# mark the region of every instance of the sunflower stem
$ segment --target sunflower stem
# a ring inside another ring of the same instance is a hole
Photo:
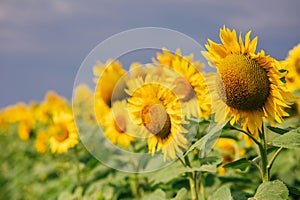
[[[201,172],[200,177],[200,192],[202,200],[205,200],[206,198],[205,190],[204,183],[204,177],[205,179],[203,172]]]
[[[262,178],[263,182],[268,182],[270,180],[269,171],[267,167],[268,166],[267,149],[266,137],[263,126],[262,127],[262,131],[259,131],[260,144],[259,145],[258,144],[261,158],[261,165],[263,176]]]
[[[140,189],[139,184],[140,186],[139,180],[138,173],[134,173],[134,184],[135,184],[133,188],[134,190],[133,192],[136,199],[140,199],[141,198],[140,193]]]
[[[283,149],[283,147],[281,147],[278,149],[277,150],[274,154],[269,162],[269,164],[267,166],[267,170],[269,175],[270,175],[271,169],[275,160],[280,153]]]
[[[236,130],[245,134],[251,139],[252,139],[259,147],[260,143],[251,133],[248,133],[248,132],[241,129],[237,128],[233,126],[230,127],[235,130]]]
[[[80,187],[81,185],[81,175],[80,164],[79,155],[79,151],[77,146],[76,144],[74,151],[76,162],[76,171],[77,183],[77,187]]]
[[[140,186],[139,173],[138,174],[139,169],[139,165],[138,163],[134,163],[133,165],[134,169],[135,169],[138,171],[133,173],[133,183],[132,190],[133,196],[137,199],[141,199],[141,193],[140,188],[141,190]],[[137,152],[135,147],[134,143],[131,143],[131,147],[133,152]]]
[[[198,200],[198,198],[196,188],[196,177],[195,177],[193,172],[187,172],[188,176],[189,183],[191,192],[191,196],[192,200]],[[188,156],[187,154],[184,158],[185,164],[187,167],[192,168],[189,160]]]

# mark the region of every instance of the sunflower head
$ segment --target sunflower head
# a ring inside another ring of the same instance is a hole
[[[223,122],[232,117],[231,124],[238,123],[246,130],[256,135],[260,129],[261,131],[262,123],[264,118],[273,123],[274,118],[277,122],[282,122],[281,117],[289,115],[283,110],[289,106],[286,99],[290,96],[286,90],[284,83],[282,81],[282,75],[280,71],[283,67],[277,60],[265,54],[263,50],[256,53],[257,37],[252,40],[250,38],[250,30],[246,35],[244,41],[240,33],[238,39],[235,30],[230,30],[224,26],[220,31],[220,37],[222,45],[209,40],[206,45],[207,51],[202,53],[210,65],[217,68],[217,74],[213,75],[209,83],[213,98],[213,109],[216,114],[215,119],[219,122]]]
[[[122,67],[121,62],[109,60],[106,64],[98,63],[94,68],[94,75],[96,76],[95,83],[96,81],[95,97],[94,101],[95,107],[95,112],[98,123],[102,124],[104,119],[103,117],[108,113],[112,105],[113,101],[125,99],[126,95],[124,89],[126,85],[125,83],[126,77],[126,71]]]
[[[73,99],[73,113],[76,119],[80,118],[81,119],[86,123],[90,125],[91,125],[95,124],[96,120],[93,112],[94,100],[94,96],[92,92],[87,85],[79,85],[75,90],[74,96]]]
[[[53,121],[53,125],[49,127],[50,139],[50,144],[51,152],[53,153],[57,152],[58,153],[64,153],[68,151],[68,149],[73,147],[77,145],[78,141],[78,135],[75,124],[73,118],[72,113],[63,112],[59,112],[54,114]]]
[[[153,154],[157,151],[162,150],[165,160],[167,156],[172,159],[176,158],[176,153],[182,153],[182,149],[187,148],[187,141],[183,134],[187,132],[182,126],[185,122],[181,104],[177,97],[172,90],[171,86],[166,84],[157,77],[147,75],[144,81],[142,78],[134,79],[128,82],[128,94],[130,95],[128,109],[133,122],[140,127],[143,138],[147,138],[149,152]]]
[[[186,56],[181,56],[181,53],[179,49],[174,54],[170,52],[166,49],[163,49],[163,53],[157,55],[157,60],[153,60],[157,67],[163,67],[168,81],[174,86],[173,91],[178,97],[183,106],[186,113],[185,113],[188,118],[191,116],[199,118],[200,117],[208,118],[210,114],[210,109],[208,104],[210,104],[210,100],[207,87],[204,79],[204,75],[201,70],[205,64],[193,60],[193,54]]]
[[[109,60],[106,64],[98,63],[94,68],[94,75],[96,76],[96,80],[95,80],[97,84],[95,92],[96,92],[95,96],[96,100],[103,100],[106,105],[110,107],[111,107],[112,100],[113,94],[117,96],[113,97],[117,100],[124,98],[124,92],[123,92],[125,84],[124,77],[122,76],[126,75],[126,72],[122,67],[121,63],[117,61],[113,61]],[[116,87],[117,85],[118,83],[118,87]]]
[[[114,102],[110,111],[106,116],[103,125],[105,130],[104,134],[111,142],[112,143],[123,147],[127,147],[133,142],[136,140],[135,134],[136,134],[135,128],[131,122],[128,112],[127,108],[127,104],[126,100],[121,100],[123,101],[116,101]]]
[[[43,154],[41,153],[46,153],[48,146],[48,144],[49,136],[47,132],[42,130],[40,130],[37,132],[37,136],[34,143],[35,148],[37,152]]]
[[[292,91],[300,89],[300,44],[298,44],[291,50],[290,50],[286,59],[287,65],[288,74],[286,79],[288,88]]]
[[[220,75],[217,81],[218,83],[218,92],[223,101],[229,106],[236,109],[248,111],[255,110],[262,108],[266,101],[269,95],[270,85],[266,70],[260,66],[257,62],[244,55],[231,54],[224,58],[223,62],[218,65],[218,71]]]
[[[18,129],[18,134],[20,139],[24,141],[28,140],[30,136],[32,128],[32,124],[31,124],[30,120],[23,120],[25,121],[21,121],[19,124]]]

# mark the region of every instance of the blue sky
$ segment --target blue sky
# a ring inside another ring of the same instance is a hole
[[[208,38],[218,40],[219,28],[225,25],[244,33],[249,30],[253,31],[252,36],[259,35],[259,46],[272,56],[278,59],[284,59],[289,49],[300,42],[300,1],[296,0],[275,1],[271,0],[238,1],[198,0],[163,0],[159,1],[125,0],[102,1],[62,0],[0,0],[0,108],[19,101],[42,100],[46,92],[51,89],[68,98],[71,97],[75,77],[80,65],[89,52],[98,44],[110,36],[129,29],[148,26],[169,28],[186,34],[204,45]]]

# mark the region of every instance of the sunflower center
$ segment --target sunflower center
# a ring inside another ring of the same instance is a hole
[[[257,110],[263,107],[269,95],[269,89],[270,84],[266,70],[262,67],[254,60],[251,59],[244,55],[230,54],[224,58],[223,62],[219,64],[218,69],[220,73],[220,77],[217,81],[218,87],[218,92],[222,100],[229,106],[239,110],[251,111],[252,110]]]
[[[195,96],[193,90],[193,89],[187,80],[183,77],[179,77],[175,79],[174,83],[175,87],[174,86],[173,92],[180,97],[179,101],[184,102],[186,102],[193,98]]]
[[[69,136],[69,132],[66,126],[67,125],[62,124],[61,123],[57,129],[55,136],[54,135],[55,140],[59,141],[57,142],[62,142],[68,138]]]
[[[170,118],[163,105],[159,104],[155,104],[150,106],[149,105],[144,107],[142,111],[142,120],[144,125],[149,132],[153,134],[162,139],[164,139],[168,137],[170,133],[171,125]]]
[[[126,132],[126,119],[124,115],[117,115],[115,118],[114,123],[115,129],[120,133],[122,133]]]

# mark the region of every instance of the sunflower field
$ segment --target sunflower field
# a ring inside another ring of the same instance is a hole
[[[93,87],[83,84],[75,84],[72,99],[67,99],[53,91],[47,91],[43,101],[21,102],[0,109],[0,140],[2,153],[0,155],[0,199],[46,199],[73,200],[77,199],[96,200],[124,199],[157,200],[163,199],[184,200],[248,200],[296,200],[300,198],[300,43],[287,53],[285,60],[277,60],[263,50],[257,49],[258,37],[251,38],[251,30],[244,35],[224,26],[220,31],[220,41],[208,40],[203,51],[183,56],[179,48],[174,52],[164,48],[158,51],[151,64],[131,63],[128,72],[119,60],[112,60],[94,63],[90,70],[94,78]],[[205,59],[205,63],[194,59],[194,54],[201,54]],[[210,67],[210,71],[203,70],[205,65]]]

